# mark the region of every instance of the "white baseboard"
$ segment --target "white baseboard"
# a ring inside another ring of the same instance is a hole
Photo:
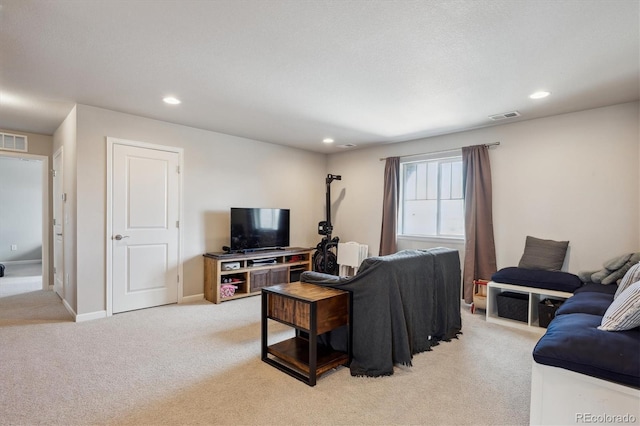
[[[107,313],[106,310],[102,310],[104,311],[97,311],[84,314],[82,314],[76,315],[75,320],[77,322],[81,322],[105,318],[107,317]]]
[[[4,264],[5,265],[9,265],[28,264],[40,264],[42,263],[42,259],[38,259],[34,260],[29,260],[9,261],[0,261],[0,263]]]
[[[185,303],[198,302],[204,299],[204,294],[202,293],[203,294],[199,294],[187,296],[183,296],[182,301],[179,303]]]
[[[73,317],[75,319],[77,315],[76,314],[75,312],[64,298],[61,298],[63,305],[67,310]],[[59,295],[58,296],[59,298]]]
[[[100,311],[83,314],[78,315],[68,303],[65,299],[61,298],[63,305],[67,310],[73,317],[76,322],[82,322],[97,319],[106,318],[106,311]]]
[[[62,299],[63,304],[75,319],[75,322],[81,322],[93,320],[98,319],[107,318],[107,314],[106,310],[101,311],[97,311],[84,314],[76,314],[67,302],[66,300]],[[196,294],[198,295],[185,296],[180,303],[185,303],[198,302],[204,299],[204,294]]]

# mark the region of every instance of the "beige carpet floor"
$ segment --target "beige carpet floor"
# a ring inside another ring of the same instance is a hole
[[[54,292],[39,291],[0,298],[0,425],[182,425],[195,424],[230,425],[384,425],[407,424],[452,425],[528,425],[529,412],[531,352],[539,335],[486,323],[482,315],[463,310],[463,335],[458,339],[440,344],[431,351],[416,355],[412,367],[397,367],[393,376],[377,378],[351,377],[347,368],[341,367],[322,376],[313,388],[260,361],[260,297],[253,297],[214,305],[207,302],[167,306],[119,314],[109,318],[79,323],[73,323]],[[270,342],[289,336],[292,331],[280,324],[270,323]]]
[[[12,264],[5,264],[6,268],[4,272],[4,276],[0,278],[0,297],[10,296],[26,292],[31,292],[43,289],[42,282],[42,265],[39,261],[38,263]]]

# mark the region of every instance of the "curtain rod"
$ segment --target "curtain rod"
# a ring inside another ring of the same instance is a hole
[[[457,148],[459,149],[454,149],[424,153],[399,156],[401,158],[407,158],[432,154],[443,154],[445,153],[457,151],[461,149],[462,148]],[[491,142],[493,143],[488,143],[483,145],[487,147],[496,146],[500,145],[500,142]],[[388,157],[378,159],[381,161],[385,161]]]

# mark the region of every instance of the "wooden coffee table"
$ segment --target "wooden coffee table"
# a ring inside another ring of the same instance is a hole
[[[300,380],[311,386],[315,386],[317,378],[322,374],[340,365],[349,365],[351,358],[351,319],[350,292],[306,283],[296,282],[262,288],[262,342],[261,355],[263,361]],[[348,353],[333,350],[327,346],[318,344],[317,336],[342,326],[347,326],[349,335]],[[274,320],[292,327],[297,331],[295,337],[274,344],[268,345],[268,320]]]

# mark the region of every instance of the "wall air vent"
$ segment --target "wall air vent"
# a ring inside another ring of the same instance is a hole
[[[349,144],[338,145],[338,148],[346,149],[348,148],[352,148],[357,146],[356,144],[348,143]]]
[[[27,136],[23,135],[19,135],[6,133],[0,133],[0,150],[16,151],[21,152],[28,152],[28,143]]]
[[[521,115],[520,113],[516,111],[512,111],[512,112],[503,113],[501,114],[497,114],[489,116],[490,120],[497,121],[519,117]]]

